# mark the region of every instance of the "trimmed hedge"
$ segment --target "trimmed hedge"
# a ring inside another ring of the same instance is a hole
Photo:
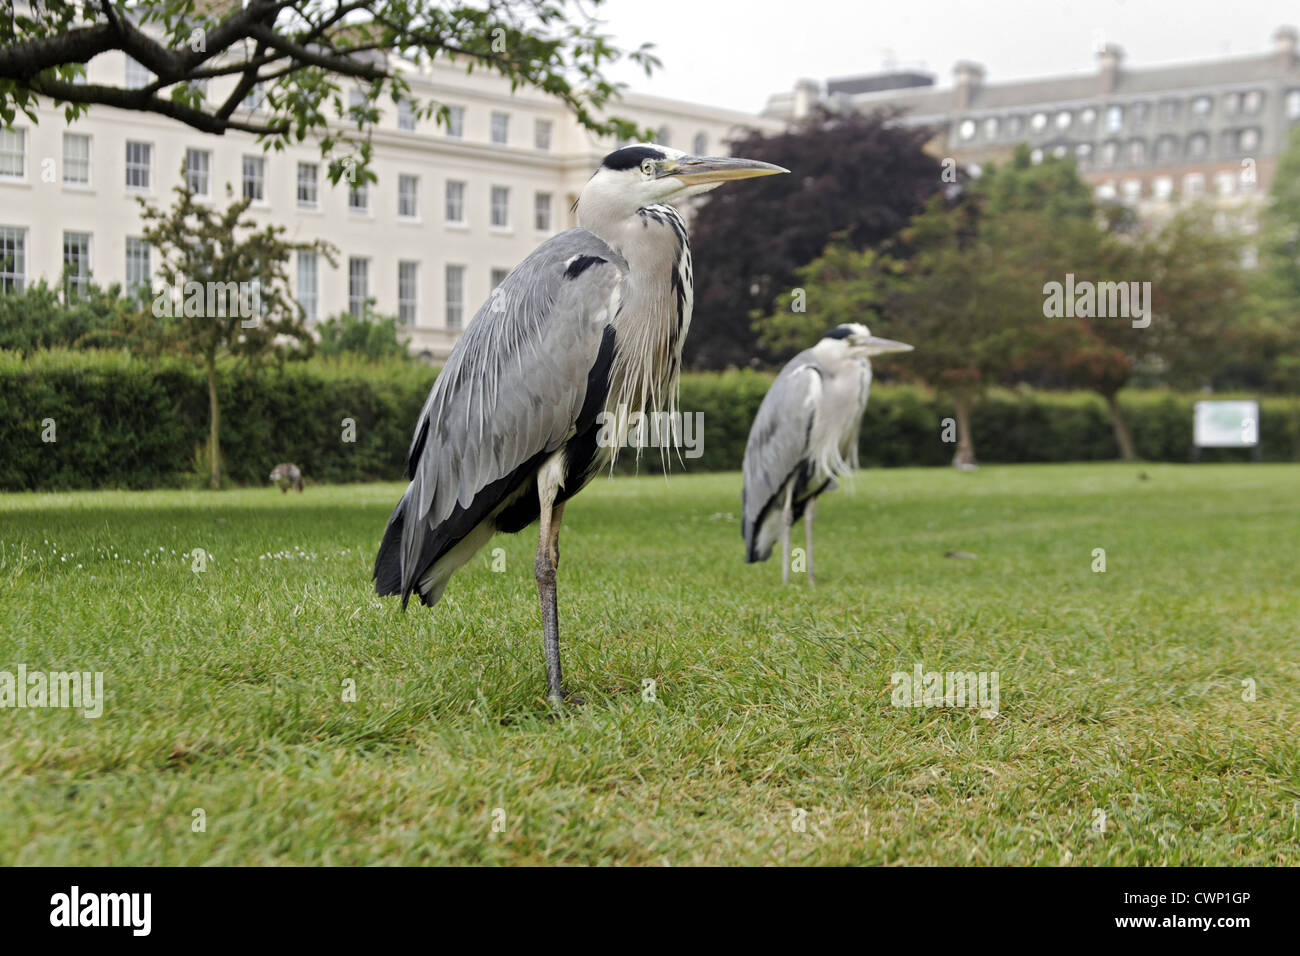
[[[175,358],[154,364],[118,353],[49,351],[26,358],[0,351],[0,488],[8,490],[171,486],[195,480],[196,461],[206,441],[208,408],[205,376],[198,366]],[[248,372],[229,364],[221,368],[222,442],[226,475],[236,483],[263,484],[272,466],[284,460],[298,464],[310,481],[331,482],[401,479],[411,431],[437,370],[411,362],[369,363],[318,359]],[[1092,394],[996,390],[972,413],[977,457],[984,462],[1045,462],[1113,459],[1117,452],[1103,401]],[[875,385],[861,432],[861,462],[867,466],[946,465],[954,447],[941,441],[942,420],[954,414],[947,401],[918,386]],[[703,457],[685,460],[685,471],[739,469],[749,428],[772,376],[752,371],[688,374],[682,381],[681,408],[704,415]],[[1192,404],[1200,397],[1158,392],[1130,392],[1121,399],[1139,454],[1148,460],[1187,461],[1191,451]],[[1300,461],[1300,398],[1262,398],[1261,433],[1265,460]],[[658,450],[647,449],[639,462],[641,472],[661,469]],[[1205,452],[1203,459],[1245,460],[1245,452]],[[43,420],[54,419],[57,442],[42,442]],[[344,418],[355,421],[355,442],[343,442]],[[620,459],[620,471],[636,469],[635,455]]]

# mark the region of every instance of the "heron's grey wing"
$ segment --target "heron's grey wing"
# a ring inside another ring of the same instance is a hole
[[[428,547],[451,516],[468,512],[482,493],[508,495],[504,485],[522,466],[557,449],[574,434],[588,397],[589,381],[603,351],[612,351],[612,320],[616,312],[627,264],[602,241],[585,230],[571,229],[543,243],[498,286],[467,327],[435,383],[418,419],[408,458],[409,486],[389,525],[401,520],[398,569],[384,559],[389,533],[376,561],[375,576],[379,593],[409,593],[420,575],[436,558]]]
[[[807,351],[793,358],[782,370],[763,399],[750,432],[743,463],[742,530],[747,546],[751,545],[763,518],[776,503],[774,499],[806,456],[817,402],[821,389],[823,373],[815,359]]]

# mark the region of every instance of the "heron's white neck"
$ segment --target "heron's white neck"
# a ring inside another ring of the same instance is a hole
[[[693,304],[693,275],[686,224],[674,206],[656,204],[637,210],[633,216],[582,224],[627,260],[629,271],[622,300],[614,322],[616,345],[607,410],[613,412],[666,412],[675,423],[682,349],[689,326]]]

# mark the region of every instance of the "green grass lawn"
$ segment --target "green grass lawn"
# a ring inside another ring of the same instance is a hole
[[[778,564],[743,565],[737,474],[599,479],[566,510],[560,573],[560,612],[567,683],[587,704],[555,722],[547,719],[531,532],[496,540],[456,577],[435,610],[375,598],[368,583],[373,554],[399,485],[312,487],[300,496],[271,490],[0,495],[0,669],[103,671],[106,703],[98,720],[61,708],[0,710],[0,864],[723,863],[1300,864],[1300,465],[1111,465],[866,471],[819,507],[816,588],[797,575],[782,589]],[[891,674],[924,670],[999,673],[1000,710],[891,707]],[[213,555],[206,572],[192,571],[192,548]],[[1105,548],[1106,573],[1093,573],[1095,548]],[[505,571],[490,569],[499,545]]]

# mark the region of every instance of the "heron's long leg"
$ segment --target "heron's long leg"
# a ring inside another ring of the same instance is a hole
[[[794,482],[792,479],[788,484],[782,514],[782,576],[783,584],[788,583],[790,556],[790,531],[792,523],[792,502]]]
[[[540,516],[539,545],[535,563],[535,570],[543,627],[543,639],[548,681],[548,693],[551,700],[558,703],[564,698],[559,648],[557,588],[558,538],[564,505],[554,506],[558,486],[551,480],[550,469],[543,468],[538,477]]]
[[[813,550],[813,521],[815,510],[815,497],[808,499],[804,517],[806,536],[806,560],[807,580],[810,585],[815,584],[814,577]]]

